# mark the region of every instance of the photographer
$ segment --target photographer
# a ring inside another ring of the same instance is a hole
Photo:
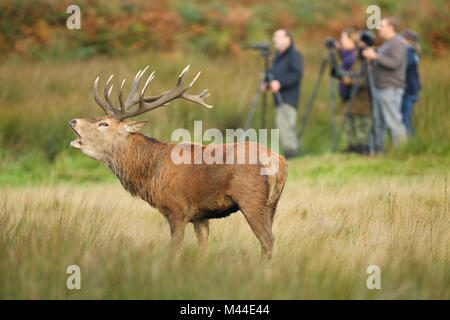
[[[288,30],[280,29],[274,33],[273,40],[276,51],[271,72],[274,80],[263,84],[261,90],[265,91],[268,87],[274,94],[278,91],[281,96],[283,103],[280,103],[275,95],[276,115],[276,124],[280,131],[280,141],[285,157],[289,158],[297,156],[297,151],[298,145],[296,127],[297,109],[300,90],[300,81],[303,74],[303,68],[302,57],[299,51],[295,49],[292,36]]]
[[[417,42],[419,36],[413,30],[407,29],[401,35],[405,44],[407,47],[407,58],[406,81],[406,87],[402,102],[402,118],[408,135],[412,137],[414,136],[414,131],[412,121],[412,112],[414,104],[418,101],[418,94],[421,87],[418,68],[419,60],[419,50]]]
[[[361,69],[362,74],[357,74],[361,66],[361,61],[358,56],[358,47],[359,35],[357,31],[351,28],[347,28],[341,34],[340,40],[334,43],[337,48],[341,61],[338,71],[334,74],[340,79],[339,86],[339,93],[344,104],[350,100],[351,96],[352,88],[358,80],[358,90],[352,100],[348,112],[348,124],[346,132],[348,144],[346,152],[354,152],[364,154],[369,154],[368,139],[371,127],[370,114],[370,103],[366,79],[365,70]]]
[[[401,106],[405,85],[406,61],[406,47],[402,39],[397,33],[397,20],[392,17],[381,19],[380,25],[379,34],[385,41],[377,51],[371,48],[366,48],[362,53],[366,59],[374,61],[374,71],[376,92],[373,93],[376,101],[372,118],[374,122],[374,144],[375,152],[383,152],[385,124],[386,123],[390,130],[392,142],[394,147],[406,140],[406,131],[402,121]]]

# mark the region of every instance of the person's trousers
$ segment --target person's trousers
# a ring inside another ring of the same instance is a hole
[[[292,156],[297,154],[298,142],[296,128],[297,109],[293,106],[285,103],[276,107],[276,125],[279,130],[280,138],[280,143],[284,153],[286,155]]]
[[[418,100],[418,96],[417,94],[411,95],[406,95],[406,93],[403,97],[402,104],[402,116],[403,124],[404,124],[408,135],[412,137],[414,136],[414,131],[412,121],[412,112],[414,105],[417,101]]]
[[[396,147],[402,142],[406,140],[406,130],[402,120],[401,106],[404,89],[400,88],[387,88],[383,89],[377,88],[374,93],[374,101],[375,99],[374,107],[372,111],[373,131],[372,143],[375,153],[383,152],[385,134],[386,125],[390,131],[393,146]]]
[[[371,125],[371,121],[368,116],[356,115],[350,114],[348,120],[348,124],[346,128],[347,140],[349,146],[358,146],[356,145],[364,146],[368,146],[368,139],[370,131]]]

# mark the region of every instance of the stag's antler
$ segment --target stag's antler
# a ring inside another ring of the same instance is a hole
[[[208,104],[203,100],[210,95],[207,89],[203,90],[200,94],[196,95],[187,94],[186,91],[191,88],[201,73],[200,71],[191,82],[185,88],[183,85],[189,65],[181,73],[175,86],[171,89],[157,96],[150,96],[144,97],[144,94],[149,84],[154,78],[154,70],[150,75],[141,91],[138,91],[139,84],[142,77],[148,68],[148,65],[143,71],[139,70],[133,81],[131,90],[127,98],[124,103],[122,96],[123,88],[126,79],[123,80],[120,88],[119,97],[120,109],[115,107],[110,97],[113,86],[108,87],[114,75],[111,75],[106,84],[104,90],[105,101],[100,100],[98,94],[98,76],[94,83],[94,99],[107,114],[114,116],[117,120],[122,120],[126,118],[136,116],[167,104],[170,101],[180,97],[193,102],[201,104],[208,108],[214,107]],[[132,109],[136,104],[139,107]]]

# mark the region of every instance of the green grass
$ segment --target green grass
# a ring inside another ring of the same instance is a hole
[[[43,154],[35,153],[29,153],[18,156],[11,153],[3,152],[0,163],[0,170],[2,173],[0,176],[0,186],[16,186],[32,184],[74,183],[72,184],[103,182],[113,181],[114,177],[105,167],[104,165],[74,151],[70,149],[70,153],[60,153],[53,161],[49,161]]]
[[[302,179],[313,182],[331,179],[345,183],[357,178],[386,177],[412,177],[426,175],[447,176],[450,166],[450,158],[445,154],[414,154],[401,150],[373,157],[367,157],[354,154],[334,154],[330,152],[320,155],[306,155],[289,161],[289,170],[288,179]],[[90,183],[102,183],[115,181],[113,174],[101,163],[85,156],[77,150],[70,149],[60,153],[53,161],[49,161],[44,155],[37,153],[29,153],[18,156],[3,150],[0,160],[0,186],[21,186],[38,184],[49,185],[55,185],[59,183],[81,184]],[[408,149],[408,145],[402,148]]]

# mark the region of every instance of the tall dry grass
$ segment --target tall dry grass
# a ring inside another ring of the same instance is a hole
[[[210,252],[205,256],[198,256],[193,228],[188,226],[184,246],[179,262],[174,262],[170,253],[170,235],[168,225],[162,216],[144,202],[130,197],[118,183],[105,185],[27,187],[2,189],[0,199],[0,298],[48,299],[74,298],[225,299],[321,299],[325,298],[340,299],[382,298],[387,299],[448,299],[450,294],[448,188],[446,179],[441,176],[430,176],[356,179],[344,185],[336,185],[336,179],[323,179],[321,183],[312,184],[305,179],[290,179],[280,202],[273,227],[276,240],[273,260],[264,265],[259,259],[259,244],[239,211],[228,218],[211,221]],[[66,267],[73,264],[81,267],[81,290],[70,291],[66,287]],[[381,269],[381,290],[369,290],[366,286],[368,265],[378,265]]]

